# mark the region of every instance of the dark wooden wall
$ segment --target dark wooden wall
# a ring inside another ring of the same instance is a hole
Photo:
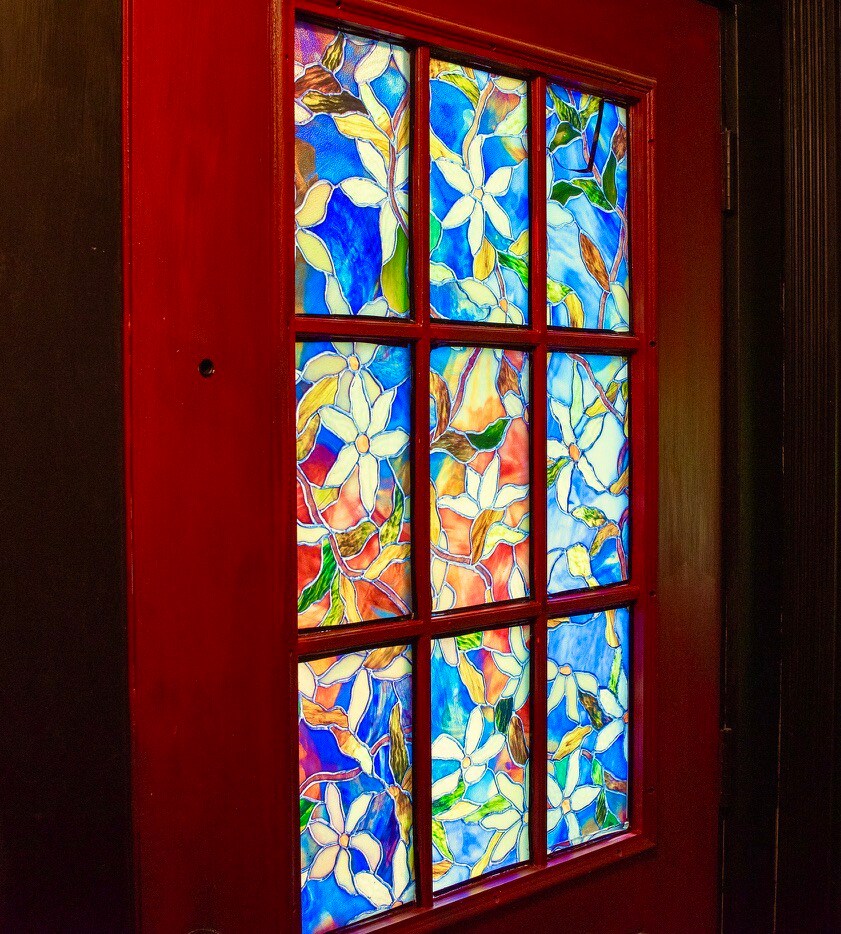
[[[124,602],[122,470],[120,207],[121,189],[121,5],[119,0],[0,0],[0,791],[0,930],[11,932],[117,932],[129,929],[131,914],[127,663]]]
[[[722,916],[724,932],[772,932],[774,920],[781,590],[784,550],[781,537],[783,418],[784,165],[781,128],[783,104],[783,3],[779,0],[745,0],[722,13],[724,106],[723,123],[732,133],[731,207],[725,214],[724,377],[722,396],[724,413],[723,514],[725,600],[722,678],[723,780],[721,839],[723,857]]]

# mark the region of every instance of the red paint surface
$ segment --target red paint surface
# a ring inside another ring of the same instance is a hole
[[[356,322],[291,321],[291,186],[280,185],[290,156],[291,114],[275,87],[290,80],[291,7],[278,11],[278,50],[268,5],[134,0],[126,20],[126,355],[135,821],[140,928],[145,931],[279,931],[294,925],[298,890],[295,669],[298,655],[357,645],[358,633],[308,633],[298,641],[295,611],[293,332],[351,334]],[[635,336],[551,336],[550,345],[579,349],[609,344],[632,353],[632,581],[603,594],[541,599],[546,574],[533,567],[536,599],[526,606],[484,609],[435,622],[434,631],[533,619],[535,646],[544,643],[546,614],[634,599],[632,831],[541,865],[545,818],[535,807],[532,829],[537,866],[494,877],[432,903],[430,883],[419,885],[420,908],[404,914],[396,928],[427,929],[458,921],[460,931],[553,926],[572,931],[710,932],[716,925],[719,584],[719,379],[720,281],[718,17],[695,0],[597,0],[572,8],[540,0],[520,9],[491,0],[465,0],[456,11],[443,0],[418,0],[408,13],[352,1],[324,8],[353,21],[514,66],[528,73],[543,71],[638,101],[631,122],[631,251]],[[545,419],[545,277],[535,249],[531,329],[518,329],[517,341],[534,349],[533,464],[545,463],[540,440]],[[429,680],[429,588],[426,561],[415,559],[418,619],[380,625],[373,640],[416,639],[415,684],[420,699]],[[430,342],[465,337],[463,329],[438,322],[403,328],[415,343],[416,419],[424,425]],[[429,706],[418,700],[415,712],[415,789],[429,784]],[[428,160],[424,131],[415,135],[414,205],[424,205]],[[415,252],[414,308],[427,308],[424,251]],[[416,494],[413,541],[428,542],[428,514]],[[414,475],[416,490],[428,489],[428,457],[419,440]],[[532,554],[545,550],[545,515],[533,509]],[[470,328],[470,342],[497,343],[507,328]],[[427,243],[425,210],[411,218],[416,242]],[[415,793],[417,828],[429,825],[428,802]],[[542,163],[539,125],[531,138],[533,165]],[[423,95],[415,100],[415,123],[425,129]],[[429,864],[429,843],[418,834],[420,865]],[[208,380],[196,368],[206,356],[217,366]],[[544,202],[534,191],[533,223],[540,223]],[[656,575],[658,457],[660,571]],[[654,357],[660,368],[659,442]],[[546,478],[536,469],[533,480],[536,504]],[[535,802],[545,799],[544,778],[536,776]],[[546,698],[535,697],[534,715],[542,716]],[[537,730],[531,755],[543,758]],[[457,15],[465,30],[441,22]]]

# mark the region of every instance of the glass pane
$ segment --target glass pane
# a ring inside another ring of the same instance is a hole
[[[411,654],[407,645],[380,648],[299,663],[299,755],[303,933],[325,932],[414,900],[415,889],[412,832],[411,771],[412,705]]]
[[[528,771],[530,724],[530,634],[528,625],[438,639],[433,642],[431,727],[432,743],[433,884],[435,891],[529,859],[528,814]]]
[[[316,341],[296,344],[298,543],[298,608],[300,629],[339,625],[406,615],[411,609],[409,494],[410,351],[405,347],[361,343]]]
[[[295,28],[295,75],[296,313],[325,315],[406,316],[409,311],[408,271],[409,55],[403,47],[301,22]]]
[[[455,321],[523,324],[528,320],[528,206],[527,82],[492,74],[478,69],[432,60],[430,64],[431,246],[431,302],[433,315]]]
[[[528,405],[529,360],[526,352],[466,347],[438,347],[431,352],[431,458],[432,507],[431,518],[433,609],[439,611],[525,597],[529,591],[529,452]]]
[[[547,431],[547,454],[548,458],[547,535],[550,594],[627,581],[629,525],[628,361],[625,357],[555,352],[549,354],[547,380],[548,402]]]
[[[596,132],[600,99],[556,85],[547,86],[547,171],[548,319],[549,325],[627,331],[630,323],[627,224],[627,113],[624,107],[604,100],[598,138]]]
[[[630,616],[628,607],[611,610],[549,621],[547,674],[548,688],[548,772],[547,776],[548,808],[547,822],[549,851],[556,851],[585,842],[596,836],[628,828],[628,735]]]

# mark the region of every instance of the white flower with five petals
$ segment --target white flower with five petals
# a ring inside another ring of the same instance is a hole
[[[398,843],[391,863],[393,876],[393,881],[391,889],[379,876],[367,871],[356,873],[355,882],[358,893],[362,895],[375,907],[381,910],[398,907],[411,901],[414,896],[414,880],[411,873],[408,860],[408,849],[401,839]]]
[[[381,151],[367,140],[357,140],[356,145],[362,163],[370,177],[349,177],[338,184],[341,190],[359,208],[379,207],[379,225],[382,248],[382,264],[387,263],[393,256],[397,239],[397,231],[400,220],[407,223],[408,213],[408,195],[405,187],[408,177],[409,155],[407,147],[394,157],[394,165],[391,172]],[[400,219],[394,211],[400,211]]]
[[[510,240],[512,236],[510,220],[496,199],[508,191],[514,167],[508,166],[497,168],[486,181],[482,149],[483,137],[477,135],[468,146],[467,166],[447,158],[437,158],[436,164],[449,185],[461,194],[441,222],[444,229],[455,228],[469,221],[467,236],[472,255],[477,255],[484,239],[486,215],[499,233]]]
[[[580,825],[576,814],[591,804],[598,796],[601,790],[600,786],[592,785],[579,785],[581,750],[577,749],[570,754],[564,788],[561,789],[556,779],[552,760],[548,762],[547,790],[550,808],[547,818],[547,831],[553,831],[562,820],[566,823],[568,840],[572,842],[581,837]]]
[[[373,793],[361,794],[352,801],[346,816],[343,808],[339,791],[335,783],[329,783],[326,788],[324,802],[330,822],[319,819],[310,821],[307,829],[319,848],[309,867],[309,879],[321,880],[332,874],[340,887],[351,895],[357,891],[351,866],[350,850],[355,850],[363,855],[370,870],[374,871],[380,863],[382,854],[379,842],[369,833],[355,829],[367,811],[371,800],[375,797]]]
[[[465,491],[457,496],[446,495],[439,497],[438,502],[440,506],[447,508],[466,518],[475,519],[485,510],[505,510],[513,503],[523,499],[528,495],[527,485],[509,484],[498,487],[501,461],[498,453],[493,459],[481,475],[468,465],[465,469]]]
[[[547,661],[547,681],[551,685],[547,702],[547,713],[551,713],[563,700],[566,705],[566,714],[569,720],[580,723],[580,713],[578,701],[578,690],[594,695],[598,693],[598,682],[594,675],[587,672],[576,672],[567,664],[559,665],[549,657]]]
[[[594,491],[605,492],[606,486],[598,476],[587,454],[600,437],[604,421],[604,415],[591,417],[577,438],[573,428],[569,407],[553,399],[549,402],[551,411],[561,429],[562,441],[551,439],[547,442],[547,455],[556,462],[560,457],[568,459],[558,472],[555,482],[555,491],[559,506],[565,513],[569,511],[570,488],[575,470],[580,472],[584,480]]]
[[[408,443],[408,434],[402,429],[386,430],[397,389],[391,389],[370,400],[362,380],[352,381],[349,392],[350,412],[331,406],[321,409],[322,424],[345,443],[325,479],[325,487],[341,487],[357,466],[361,503],[368,513],[373,512],[379,483],[380,461],[398,455]]]
[[[483,743],[481,743],[485,720],[482,711],[479,707],[474,707],[468,719],[463,745],[447,734],[440,734],[431,745],[432,759],[457,763],[458,767],[450,773],[434,782],[432,788],[432,799],[437,799],[454,791],[462,778],[466,785],[474,784],[481,780],[487,770],[489,761],[499,753],[505,744],[505,739],[501,733],[495,732]]]
[[[503,810],[489,815],[481,820],[482,827],[502,832],[490,855],[490,861],[494,863],[506,858],[516,845],[518,862],[526,862],[529,857],[529,814],[526,803],[524,786],[512,780],[507,773],[503,772],[496,775],[497,786],[502,795],[508,800],[509,806]]]
[[[338,408],[348,410],[350,405],[349,391],[353,381],[360,379],[364,382],[370,399],[383,391],[368,369],[378,349],[377,345],[364,342],[333,342],[333,351],[324,351],[310,358],[304,365],[301,372],[302,379],[310,383],[315,383],[322,379],[334,376],[338,377],[334,403]]]

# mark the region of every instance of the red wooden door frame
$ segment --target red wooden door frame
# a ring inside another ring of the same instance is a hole
[[[296,839],[283,815],[297,797],[289,709],[296,677],[296,623],[282,569],[295,567],[286,469],[292,334],[283,316],[285,275],[279,249],[291,217],[281,184],[285,150],[276,164],[273,116],[285,127],[288,113],[274,82],[291,21],[291,7],[167,4],[159,0],[133,0],[126,17],[125,128],[126,383],[135,827],[138,880],[138,926],[145,930],[280,930],[297,898]],[[696,665],[671,707],[684,713],[694,702],[695,749],[681,748],[678,759],[701,776],[694,826],[714,851],[717,676],[717,534],[708,527],[718,508],[717,488],[697,473],[697,424],[717,419],[720,237],[708,225],[718,212],[717,155],[708,132],[718,114],[715,14],[691,1],[653,4],[663,22],[629,16],[615,0],[592,3],[611,23],[600,42],[584,26],[558,35],[570,58],[539,48],[537,22],[497,5],[470,3],[460,15],[520,42],[443,24],[437,0],[423,3],[425,14],[339,0],[338,17],[381,28],[497,62],[576,78],[637,104],[632,154],[653,149],[653,82],[589,63],[590,57],[623,63],[634,57],[621,38],[652,44],[671,18],[698,35],[687,37],[703,58],[698,77],[708,97],[695,101],[674,55],[652,52],[646,71],[670,87],[678,104],[697,106],[700,138],[673,128],[667,151],[694,167],[696,211],[684,221],[667,200],[669,219],[679,224],[662,248],[656,276],[669,315],[663,360],[675,400],[663,402],[673,436],[659,441],[664,463],[677,472],[664,481],[665,515],[678,525],[660,532],[665,567],[656,588],[652,572],[617,590],[617,603],[636,597],[635,706],[645,697],[635,736],[634,788],[631,832],[561,858],[553,871],[521,870],[511,882],[487,881],[484,897],[437,899],[449,909],[415,920],[412,927],[437,925],[620,860],[610,871],[632,896],[629,915],[656,930],[655,896],[670,846],[628,863],[624,856],[650,849],[657,810],[672,813],[679,789],[653,747],[656,697],[667,696],[652,659],[667,638],[666,665],[682,653]],[[631,196],[651,230],[634,228],[633,287],[651,290],[640,307],[654,307],[654,154],[635,162]],[[702,874],[690,887],[683,918],[689,926],[710,912],[716,884],[708,853],[697,843],[687,846]],[[644,568],[645,543],[656,540],[655,491],[633,478],[635,503],[647,498],[646,529],[634,525],[632,564]],[[646,313],[625,349],[653,357],[656,351],[652,317]],[[704,414],[675,407],[702,362]],[[593,888],[593,876],[551,895],[573,918],[577,894]],[[676,520],[675,500],[686,480],[702,501]],[[637,439],[653,479],[658,433],[650,429]],[[657,180],[659,203],[679,173],[661,154]],[[546,333],[539,290],[532,289],[536,340]],[[704,522],[694,556],[686,549],[694,518]],[[689,636],[690,600],[706,618]],[[706,235],[708,251],[689,269],[690,253]],[[216,365],[212,377],[200,376],[197,363],[207,357]],[[664,608],[659,638],[652,621],[657,602]],[[666,807],[654,808],[657,775]],[[706,289],[706,298],[690,295],[692,281]],[[563,598],[578,608],[596,597]],[[672,733],[674,724],[657,720],[658,733]],[[717,430],[707,440],[717,464]],[[682,918],[677,901],[664,917]],[[653,407],[641,423],[657,424]]]

